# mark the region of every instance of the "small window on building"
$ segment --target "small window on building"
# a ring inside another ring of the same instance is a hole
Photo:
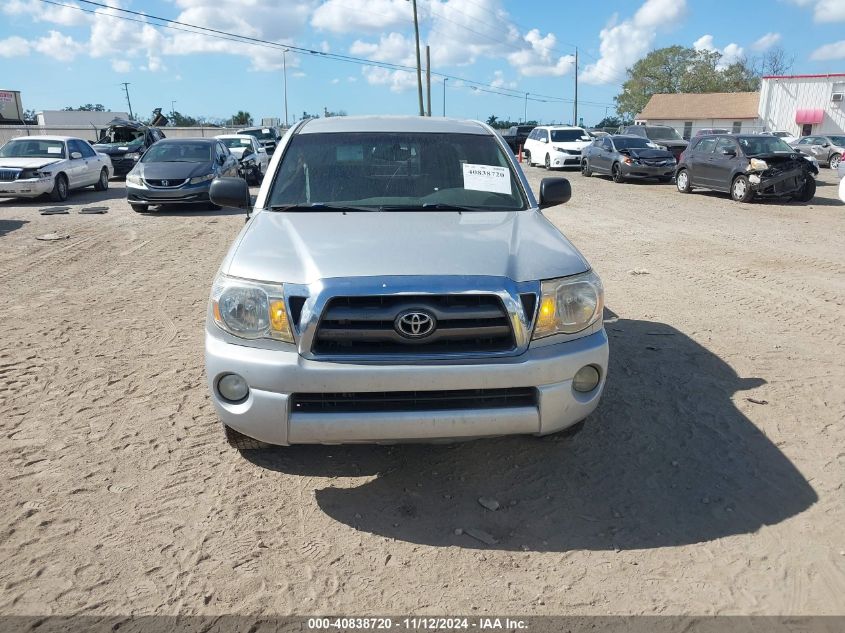
[[[683,138],[687,140],[691,138],[693,122],[691,121],[685,121],[683,131]]]
[[[741,121],[734,121],[732,125],[732,133],[736,134],[740,133],[742,124]]]

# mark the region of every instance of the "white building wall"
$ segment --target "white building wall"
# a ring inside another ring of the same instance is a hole
[[[810,134],[845,134],[845,102],[835,102],[831,101],[833,92],[845,92],[845,76],[834,76],[762,79],[761,83],[760,110],[760,117],[768,130],[783,130],[800,137],[802,126],[796,123],[796,111],[800,109],[824,109],[824,118],[821,124],[813,125]]]
[[[657,119],[651,118],[646,121],[650,125],[667,125],[674,128],[683,136],[685,132],[685,123],[692,122],[690,137],[694,136],[698,130],[706,128],[724,128],[731,132],[735,121],[741,123],[739,132],[746,133],[756,133],[763,130],[763,125],[760,119]],[[638,119],[637,123],[643,122]]]

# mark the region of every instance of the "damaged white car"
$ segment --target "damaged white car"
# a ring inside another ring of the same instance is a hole
[[[51,200],[57,202],[66,200],[70,190],[93,185],[98,192],[108,189],[109,179],[113,173],[111,160],[107,155],[95,152],[89,143],[81,139],[61,136],[26,136],[12,139],[0,148],[0,198],[35,197],[48,193]]]

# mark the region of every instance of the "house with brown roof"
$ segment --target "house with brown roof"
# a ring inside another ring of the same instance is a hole
[[[668,125],[673,127],[687,139],[691,138],[698,130],[710,128],[722,128],[734,133],[745,132],[749,133],[763,131],[763,123],[759,114],[760,92],[736,92],[732,93],[696,93],[657,94],[653,95],[641,113],[635,118],[637,124]]]

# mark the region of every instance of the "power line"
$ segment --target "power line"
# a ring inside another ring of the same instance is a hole
[[[211,28],[104,4],[93,0],[77,0],[83,3],[111,11],[118,11],[138,18],[95,10],[87,9],[76,5],[50,0],[38,0],[43,3],[64,7],[103,17],[134,22],[150,26],[169,29],[196,35],[200,35],[237,43],[253,45],[280,51],[289,50],[304,55],[365,66],[369,66],[404,72],[416,73],[416,67],[335,53],[328,53],[290,44],[286,44]],[[480,91],[507,97],[523,99],[525,93],[511,88],[496,88],[485,83],[441,72],[432,71],[432,75],[460,82]],[[573,100],[555,96],[535,94],[539,98],[529,97],[530,101],[571,103]],[[583,102],[591,105],[608,106],[613,104],[593,102]],[[163,24],[149,22],[155,20]]]

